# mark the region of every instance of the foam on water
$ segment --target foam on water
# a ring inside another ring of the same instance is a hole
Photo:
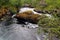
[[[19,12],[20,13],[25,12],[30,10],[31,11],[35,14],[42,15],[43,15],[42,13],[38,13],[33,10],[36,8],[32,8],[24,7],[26,8],[21,8]],[[50,14],[43,14],[46,15],[47,17],[51,17],[51,15]]]
[[[26,8],[21,8],[19,12],[20,13],[30,10],[33,11],[34,9],[35,8],[31,8],[25,7]]]
[[[39,26],[36,24],[29,23],[27,26],[29,28],[37,28]]]

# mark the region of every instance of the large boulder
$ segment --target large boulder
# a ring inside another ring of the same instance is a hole
[[[16,17],[19,21],[20,20],[22,19],[29,22],[36,23],[38,22],[40,15],[36,14],[35,14],[31,11],[25,11],[27,12],[19,13],[17,14]]]

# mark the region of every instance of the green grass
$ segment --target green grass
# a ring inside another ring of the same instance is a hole
[[[8,2],[6,2],[4,3],[3,0],[0,0],[0,6],[2,3],[9,5],[15,5],[13,6],[17,5],[21,6],[25,4],[30,4],[35,7],[39,9],[43,9],[43,7],[41,7],[40,2],[42,0],[9,0],[10,3],[8,4]],[[60,8],[60,0],[45,0],[45,1],[47,5],[47,7],[44,7],[44,9],[51,10],[51,9]],[[7,0],[5,0],[5,1],[6,1]]]

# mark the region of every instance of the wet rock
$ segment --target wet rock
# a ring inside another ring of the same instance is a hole
[[[21,8],[19,12],[19,13],[16,14],[12,16],[14,19],[14,16],[17,20],[19,24],[20,22],[24,24],[26,23],[24,22],[28,22],[32,23],[37,24],[37,23],[40,19],[41,18],[39,17],[44,15],[50,18],[52,17],[50,16],[52,15],[48,14],[48,11],[46,11],[47,13],[43,14],[41,14],[45,12],[43,11],[36,10],[34,11],[35,8],[31,8],[26,7],[22,8]]]
[[[40,15],[36,14],[35,15],[32,11],[28,11],[26,12],[25,12],[17,14],[15,18],[17,18],[18,21],[23,21],[21,22],[26,21],[33,23],[37,23],[39,19]]]

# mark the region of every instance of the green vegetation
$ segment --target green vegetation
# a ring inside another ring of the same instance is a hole
[[[60,0],[46,0],[47,6],[48,4],[49,10],[51,8],[52,9],[56,8],[60,8]]]
[[[40,25],[39,29],[42,28],[45,33],[52,33],[50,34],[55,36],[59,38],[60,38],[60,22],[59,18],[55,17],[49,18],[45,16],[41,16],[43,17],[40,17],[40,19],[38,23],[39,27]],[[57,35],[58,36],[56,36],[56,35]],[[52,36],[51,36],[51,37],[52,37]]]
[[[0,6],[4,5],[4,6],[8,5],[6,6],[15,6],[13,7],[17,6],[21,7],[22,6],[25,4],[29,4],[34,7],[40,10],[46,10],[50,11],[48,10],[59,9],[60,7],[60,0],[0,0]]]
[[[59,18],[53,18],[43,17],[45,18],[41,18],[39,22],[39,26],[41,26],[45,28],[57,28],[55,27],[60,26],[59,24],[60,22],[58,19]]]

